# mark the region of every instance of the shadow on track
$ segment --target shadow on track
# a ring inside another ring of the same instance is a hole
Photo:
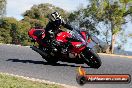
[[[47,65],[58,66],[65,66],[76,67],[80,67],[78,66],[74,64],[75,65],[63,64],[61,63],[51,64],[47,62],[41,61],[28,60],[14,59],[8,59],[5,61],[16,62],[26,63],[39,64]],[[82,66],[82,68],[89,68],[91,67]]]

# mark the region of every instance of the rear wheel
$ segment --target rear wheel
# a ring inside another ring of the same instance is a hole
[[[99,68],[100,67],[102,63],[98,54],[96,54],[93,50],[88,47],[82,52],[82,55],[81,55],[84,60],[86,64],[93,68]]]

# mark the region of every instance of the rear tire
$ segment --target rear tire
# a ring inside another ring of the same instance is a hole
[[[98,54],[96,54],[93,50],[88,47],[86,47],[86,48],[82,53],[82,58],[84,58],[85,63],[89,66],[93,68],[97,68],[98,69],[101,65],[102,63]]]

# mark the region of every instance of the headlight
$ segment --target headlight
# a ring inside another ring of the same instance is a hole
[[[83,46],[83,44],[79,44],[75,45],[77,48],[79,48]]]

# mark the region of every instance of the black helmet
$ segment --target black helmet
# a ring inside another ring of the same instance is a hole
[[[55,26],[60,26],[62,22],[62,20],[61,16],[58,12],[54,12],[49,15],[49,20],[55,24]]]

